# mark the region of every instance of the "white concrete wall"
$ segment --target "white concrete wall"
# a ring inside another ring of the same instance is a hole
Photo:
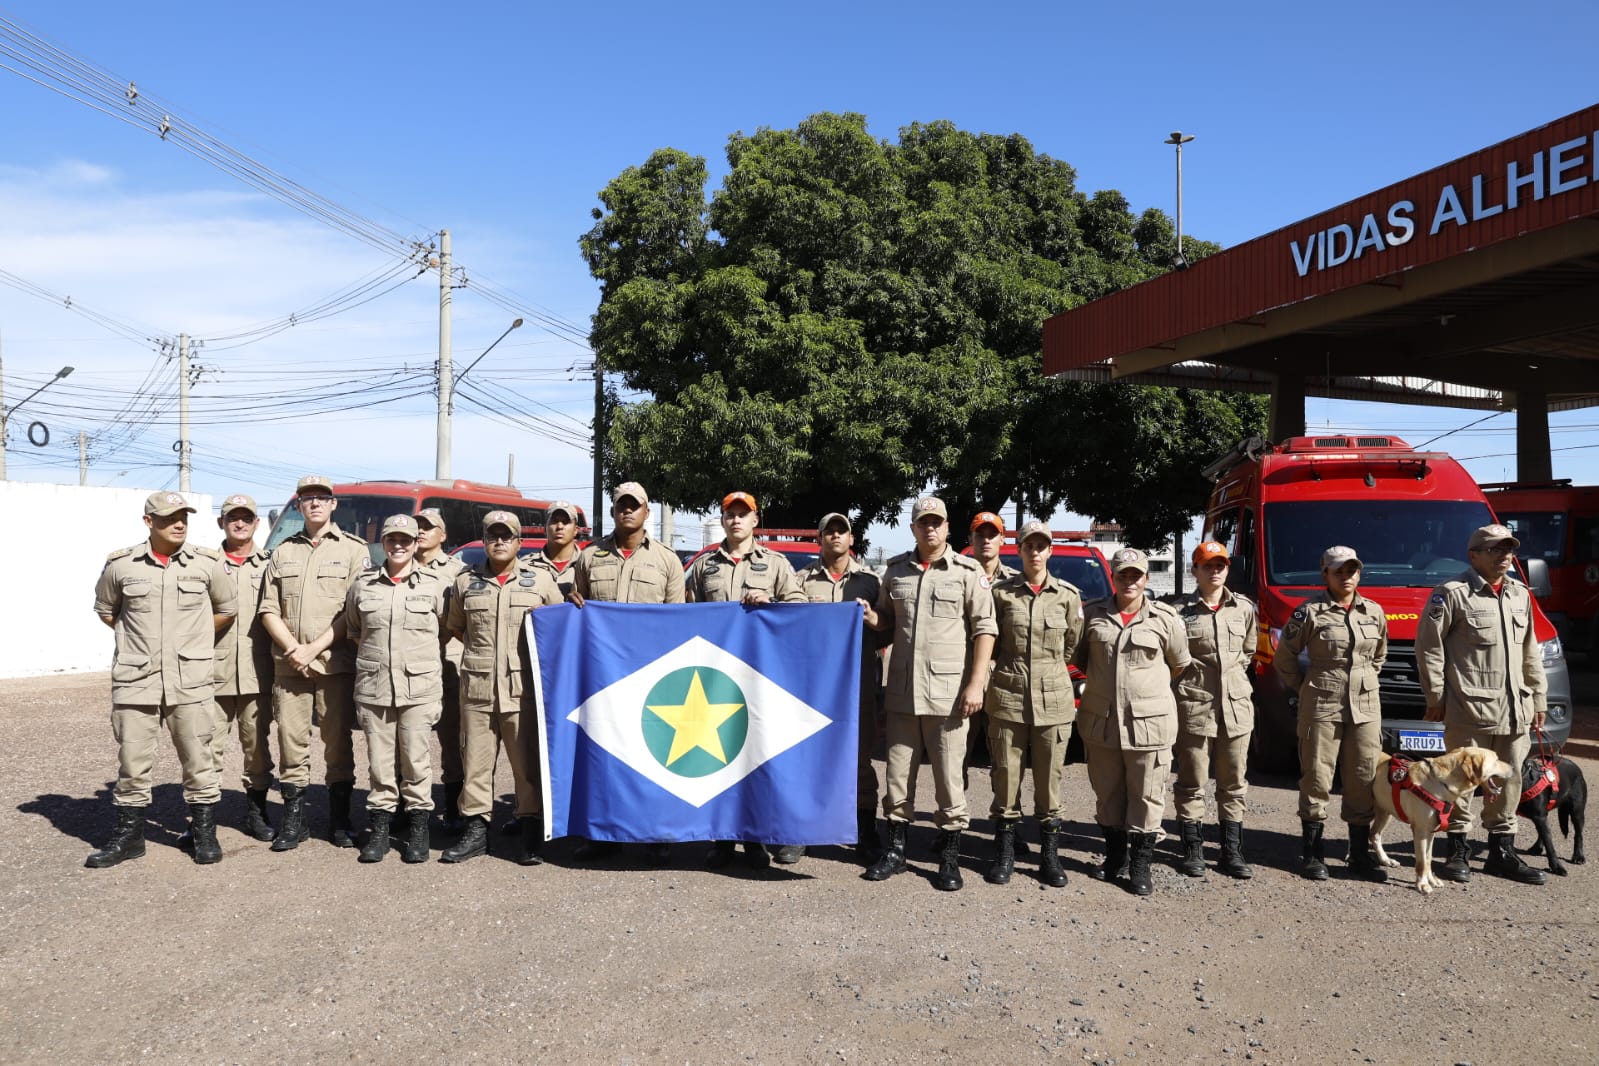
[[[144,500],[153,489],[84,487],[0,480],[0,677],[21,677],[55,673],[109,670],[113,651],[113,634],[93,613],[94,589],[108,553],[144,541],[148,535],[142,521]],[[213,547],[221,541],[209,495],[189,493],[187,499],[200,510],[192,517],[191,542]]]

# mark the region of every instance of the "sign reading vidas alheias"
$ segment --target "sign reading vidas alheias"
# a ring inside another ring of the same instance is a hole
[[[858,605],[773,604],[751,609],[738,604],[626,605],[589,602],[581,609],[565,605],[530,611],[528,622],[534,689],[540,708],[538,730],[547,835],[619,841],[748,840],[779,844],[853,843],[861,611]]]

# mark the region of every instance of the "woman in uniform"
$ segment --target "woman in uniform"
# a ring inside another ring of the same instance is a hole
[[[391,822],[400,796],[406,803],[402,858],[405,863],[424,863],[428,856],[428,822],[432,809],[430,750],[431,731],[442,712],[443,686],[440,650],[448,584],[439,569],[416,566],[414,560],[419,526],[411,515],[393,515],[384,521],[381,540],[385,565],[358,578],[347,594],[344,617],[356,651],[355,701],[369,756],[369,839],[359,854],[359,862],[381,862],[389,847]]]
[[[1298,694],[1297,728],[1302,768],[1299,809],[1302,826],[1302,876],[1312,880],[1327,880],[1323,835],[1334,771],[1341,771],[1343,791],[1341,815],[1349,831],[1348,868],[1369,881],[1386,881],[1386,871],[1374,861],[1369,848],[1369,833],[1374,814],[1372,788],[1381,749],[1379,675],[1387,653],[1387,626],[1383,607],[1358,595],[1362,565],[1352,547],[1334,546],[1323,552],[1320,569],[1326,590],[1300,606],[1288,620],[1273,659],[1285,687]]]
[[[1115,595],[1084,607],[1084,630],[1072,660],[1087,676],[1076,725],[1084,741],[1090,783],[1096,795],[1096,817],[1106,838],[1106,861],[1093,875],[1105,881],[1128,873],[1131,891],[1141,896],[1152,892],[1151,864],[1154,846],[1161,832],[1165,784],[1178,727],[1177,705],[1171,682],[1190,666],[1187,636],[1175,609],[1145,597],[1149,566],[1144,553],[1127,547],[1111,557]]]

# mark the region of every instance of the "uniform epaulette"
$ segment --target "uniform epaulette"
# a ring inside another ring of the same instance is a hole
[[[970,557],[948,551],[947,553],[953,566],[976,570],[981,573],[982,569],[981,565]]]
[[[888,565],[892,565],[903,562],[909,562],[914,561],[914,552],[908,551],[892,557],[888,560]]]
[[[107,556],[105,561],[108,563],[115,560],[132,555],[140,546],[136,545],[118,550],[111,553]]]
[[[1157,600],[1151,602],[1150,606],[1153,611],[1158,611],[1176,617],[1179,612],[1173,605]]]
[[[192,550],[197,555],[207,559],[216,560],[221,558],[221,553],[212,548],[203,546],[194,546]]]
[[[1096,607],[1108,603],[1112,601],[1112,597],[1108,596],[1102,596],[1084,602],[1082,605],[1085,609],[1089,607]]]

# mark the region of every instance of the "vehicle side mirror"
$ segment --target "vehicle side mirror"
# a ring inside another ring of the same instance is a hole
[[[1544,600],[1552,594],[1552,588],[1548,565],[1544,559],[1528,559],[1524,561],[1529,589],[1535,599]]]

